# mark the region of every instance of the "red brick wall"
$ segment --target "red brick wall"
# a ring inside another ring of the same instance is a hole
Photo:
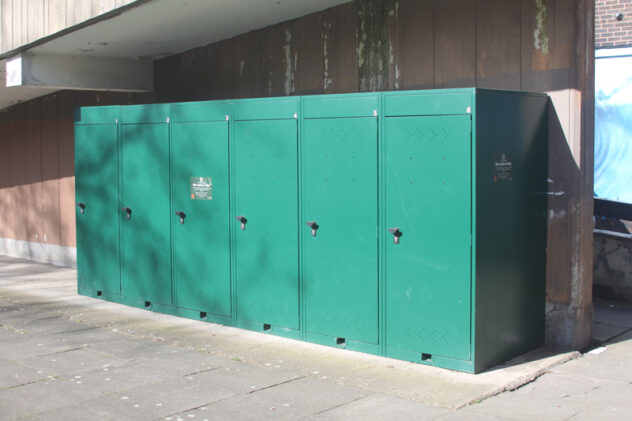
[[[626,46],[632,46],[632,0],[597,0],[595,4],[595,48],[619,47]],[[615,16],[619,13],[623,13],[623,19],[619,22]]]

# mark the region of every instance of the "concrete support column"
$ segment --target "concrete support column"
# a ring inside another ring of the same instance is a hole
[[[547,273],[547,344],[554,349],[583,349],[590,343],[593,308],[592,297],[593,257],[593,230],[592,216],[593,212],[594,98],[594,0],[574,0],[575,19],[570,71],[570,113],[569,117],[570,126],[568,133],[564,133],[553,107],[550,123],[549,190],[549,215]]]

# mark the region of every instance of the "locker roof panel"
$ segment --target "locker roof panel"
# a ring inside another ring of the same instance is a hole
[[[231,112],[231,101],[204,101],[202,102],[177,103],[172,105],[172,122],[197,122],[220,121],[225,121]]]
[[[380,100],[380,95],[333,95],[321,96],[303,97],[303,118],[325,118],[348,117],[364,117],[377,116]]]
[[[384,112],[386,116],[428,115],[465,114],[472,114],[474,107],[474,89],[466,90],[435,90],[384,94]]]
[[[80,125],[103,124],[115,124],[120,118],[120,106],[98,106],[96,107],[83,107],[75,109],[75,124]]]
[[[150,105],[141,105],[125,106],[121,107],[121,118],[122,124],[133,124],[156,123],[168,123],[171,112],[171,104],[152,104]]]
[[[298,111],[298,98],[294,99],[282,98],[272,98],[270,99],[257,99],[235,100],[233,107],[235,120],[259,120],[282,119],[291,119],[296,118]]]

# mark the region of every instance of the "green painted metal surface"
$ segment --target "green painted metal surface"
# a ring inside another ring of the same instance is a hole
[[[463,359],[470,359],[470,311],[471,279],[470,275],[471,211],[471,179],[470,175],[471,143],[471,116],[421,116],[387,117],[385,122],[386,222],[383,232],[386,237],[386,347],[417,351],[421,362],[421,353]]]
[[[119,210],[121,229],[121,276],[122,290],[125,297],[151,303],[172,304],[170,233],[171,228],[169,160],[169,126],[165,123],[153,124],[123,124],[121,128],[121,197]],[[129,208],[131,212],[128,220],[127,213],[123,208]]]
[[[458,370],[478,372],[543,344],[546,227],[547,99],[544,95],[473,89],[459,89],[261,99],[118,107],[87,107],[76,111],[76,202],[85,204],[83,215],[77,207],[78,280],[80,293],[152,310]],[[122,208],[131,208],[130,219]]]
[[[177,306],[224,316],[231,316],[230,259],[230,246],[228,142],[228,121],[217,122],[191,122],[173,123],[172,128],[173,196],[172,215],[173,223],[174,282],[176,289]]]
[[[98,293],[120,294],[119,248],[118,177],[118,161],[110,157],[116,157],[118,153],[118,124],[91,124],[89,125],[76,125],[75,130],[76,182],[75,187],[76,201],[78,289],[92,295]],[[113,118],[108,120],[115,123]]]
[[[355,118],[340,118],[306,119],[303,124],[303,182],[302,186],[303,206],[303,268],[305,291],[306,331],[352,340],[373,343],[378,343],[378,195],[377,152],[378,129],[376,116]]]
[[[255,120],[234,122],[234,182],[235,204],[233,218],[235,234],[235,272],[237,317],[244,320],[295,329],[299,328],[298,234],[297,169],[297,119],[280,120]],[[242,231],[242,222],[236,217],[245,218]]]

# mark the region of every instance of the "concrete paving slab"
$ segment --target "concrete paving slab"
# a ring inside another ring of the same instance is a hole
[[[593,317],[594,321],[602,323],[608,323],[614,325],[626,326],[632,328],[632,311],[630,311],[629,306],[623,304],[619,305],[611,303],[596,303],[594,307],[594,312]]]
[[[601,379],[590,377],[579,377],[574,374],[569,374],[552,372],[540,377],[537,381],[527,384],[514,393],[517,393],[535,398],[556,399],[562,400],[566,399],[584,403],[589,394],[593,394],[596,390],[606,387],[610,385],[614,387],[621,387],[622,382]]]
[[[168,354],[181,350],[173,345],[155,341],[149,341],[135,338],[119,334],[116,338],[106,342],[98,343],[91,342],[86,350],[126,360],[156,356],[162,354]],[[109,331],[101,330],[107,332]]]
[[[41,371],[13,362],[2,359],[0,359],[0,391],[5,389],[22,385],[45,379],[46,379],[46,375]]]
[[[60,343],[49,337],[43,337],[39,336],[35,337],[24,334],[22,335],[17,335],[9,339],[6,339],[0,342],[0,358],[12,361],[17,361],[38,356],[67,351],[75,347],[66,344]]]
[[[41,319],[35,319],[22,322],[13,321],[3,322],[4,325],[12,328],[21,330],[28,334],[48,335],[65,332],[69,332],[88,328],[87,326],[71,321],[62,318],[58,316],[49,316]]]
[[[124,363],[126,361],[90,352],[83,349],[73,349],[73,350],[40,356],[20,360],[20,364],[57,376],[66,376],[71,377],[85,373],[99,368],[116,366]]]
[[[44,381],[29,384],[4,390],[0,394],[0,406],[3,420],[10,420],[20,417],[25,417],[29,415],[68,405],[68,403],[77,403],[94,398],[101,394],[98,391],[64,379],[58,379],[50,378]]]
[[[550,421],[566,420],[579,413],[584,409],[584,405],[575,401],[564,399],[550,399],[539,397],[533,397],[517,392],[508,392],[491,399],[486,400],[478,404],[472,404],[467,408],[470,413],[490,416],[495,416],[505,420],[515,420],[523,421],[527,420]]]
[[[598,342],[604,342],[625,332],[632,329],[629,326],[615,325],[608,323],[597,322],[593,322],[592,339]]]
[[[132,360],[125,364],[134,367],[140,371],[148,371],[157,368],[172,376],[182,376],[205,372],[209,370],[230,364],[230,362],[201,353],[185,350],[177,349],[173,352],[144,357],[140,355],[136,360]],[[177,364],[173,363],[177,360]]]
[[[373,394],[352,401],[321,413],[310,418],[314,420],[369,420],[382,421],[400,420],[413,418],[420,421],[441,419],[443,415],[455,413],[453,410],[443,409],[426,405],[416,402],[380,395]]]
[[[467,407],[457,411],[452,411],[449,413],[436,419],[438,421],[506,421],[506,419],[489,414],[484,414],[470,411]]]
[[[106,344],[119,341],[121,335],[117,334],[105,329],[86,326],[81,324],[77,324],[80,328],[76,330],[67,332],[57,333],[46,337],[54,340],[58,343],[74,347],[78,347],[97,346],[102,344]]]
[[[344,404],[352,402],[363,397],[365,393],[356,389],[334,385],[314,379],[302,378],[291,380],[281,384],[250,393],[242,394],[214,403],[208,404],[194,410],[175,414],[174,419],[187,419],[194,418],[218,420],[257,420],[266,419],[285,420],[308,419],[313,415]]]
[[[608,354],[612,355],[613,351],[608,349],[601,354],[597,355],[587,354],[582,358],[571,361],[564,365],[553,368],[551,372],[563,374],[570,374],[579,376],[610,380],[627,383],[632,382],[632,356],[619,355],[615,358],[609,358]]]

